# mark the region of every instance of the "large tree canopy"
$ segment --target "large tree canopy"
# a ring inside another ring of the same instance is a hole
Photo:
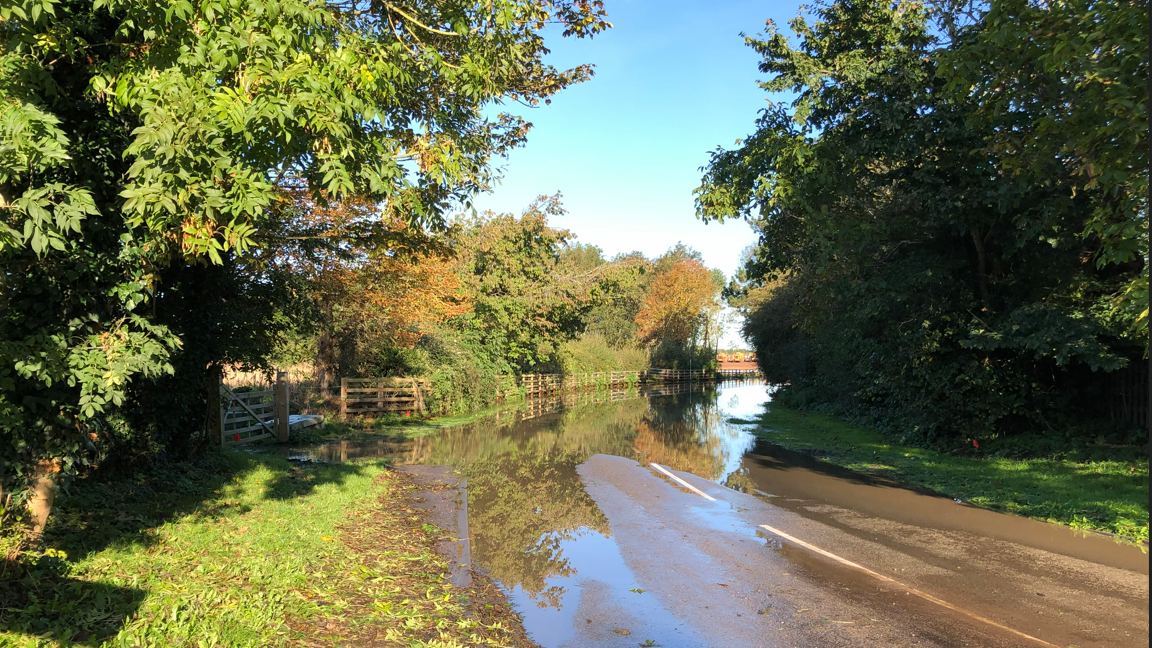
[[[235,1],[182,2],[29,0],[3,8],[5,47],[0,89],[6,140],[3,175],[7,216],[4,244],[30,243],[37,251],[77,229],[84,215],[95,213],[90,188],[53,181],[49,168],[76,163],[70,148],[83,135],[54,115],[58,100],[104,103],[111,118],[132,127],[122,153],[131,163],[123,176],[103,179],[120,185],[118,208],[132,228],[147,232],[156,252],[218,255],[221,250],[244,249],[284,177],[297,177],[335,197],[355,193],[394,204],[413,220],[435,224],[452,200],[465,200],[490,180],[489,159],[522,142],[528,124],[512,115],[489,118],[483,110],[493,101],[509,98],[534,104],[592,73],[586,65],[562,72],[542,63],[546,49],[538,32],[549,21],[564,21],[570,34],[590,36],[606,26],[598,3],[526,0],[409,2]]]
[[[0,5],[0,366],[0,456],[48,473],[97,457],[119,430],[106,416],[128,399],[140,404],[164,401],[174,390],[161,390],[159,400],[141,396],[144,381],[168,372],[190,372],[170,387],[203,390],[205,367],[257,357],[266,352],[279,279],[242,259],[248,250],[272,234],[278,198],[286,188],[305,193],[320,204],[353,196],[386,206],[390,217],[418,229],[443,227],[445,210],[466,203],[494,177],[491,159],[524,142],[529,123],[492,107],[511,100],[532,106],[593,73],[588,65],[560,71],[544,63],[543,28],[558,23],[565,35],[590,36],[608,27],[601,3],[569,0],[412,0],[345,2],[314,0],[20,0]],[[166,403],[183,421],[170,434],[187,434],[205,415],[190,395]],[[246,332],[235,327],[239,308],[247,319]]]
[[[1146,350],[1146,317],[1134,296],[1147,291],[1147,37],[1143,5],[1119,0],[1055,3],[997,0],[958,21],[953,4],[871,0],[839,0],[793,20],[794,42],[769,23],[766,35],[747,41],[763,57],[764,89],[797,93],[791,105],[774,104],[762,113],[755,132],[736,149],[715,152],[698,193],[698,213],[705,220],[746,217],[761,235],[745,271],[755,294],[746,330],[777,378],[793,383],[783,397],[867,414],[914,438],[996,435],[1029,429],[1053,429],[1075,417],[1099,416],[1112,372],[1136,362]]]

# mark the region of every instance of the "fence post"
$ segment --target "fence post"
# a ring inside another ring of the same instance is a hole
[[[274,396],[274,410],[278,440],[283,443],[289,442],[290,422],[289,393],[288,376],[287,372],[277,372]]]
[[[341,420],[346,420],[347,414],[347,378],[341,377],[340,394],[340,416]]]
[[[413,397],[413,409],[421,413],[423,412],[424,408],[423,400],[418,378],[412,377],[411,379],[412,383]]]
[[[223,383],[222,371],[217,375],[217,380],[213,381],[213,392],[209,397],[210,407],[213,411],[211,416],[209,425],[216,437],[215,442],[222,447],[224,446],[225,403],[221,397],[221,387]]]

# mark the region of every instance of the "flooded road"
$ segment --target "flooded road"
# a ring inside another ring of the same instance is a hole
[[[464,536],[472,563],[503,584],[533,639],[546,648],[565,646],[1092,646],[1148,646],[1148,555],[1141,549],[1106,537],[966,506],[940,496],[906,489],[887,481],[846,471],[758,440],[739,419],[752,418],[771,404],[763,384],[731,383],[712,388],[677,386],[662,394],[599,392],[543,401],[405,443],[333,444],[309,451],[318,459],[340,461],[365,456],[392,456],[398,463],[452,467],[467,485]]]

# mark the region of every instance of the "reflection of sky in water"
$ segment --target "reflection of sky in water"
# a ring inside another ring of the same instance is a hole
[[[647,628],[662,628],[666,636],[642,636],[638,641],[653,639],[658,645],[675,646],[685,639],[676,632],[682,624],[659,604],[656,597],[628,591],[639,586],[614,540],[590,529],[585,528],[577,531],[572,538],[561,541],[559,549],[572,568],[570,576],[553,576],[546,580],[547,587],[563,590],[559,597],[559,608],[542,603],[518,586],[509,593],[512,603],[523,617],[525,629],[532,640],[547,648],[561,646],[575,637],[575,624],[587,623],[586,619],[575,617],[586,588],[596,587],[600,596],[606,591],[610,597],[631,597],[626,601],[620,602],[630,615],[641,621]],[[606,623],[604,619],[596,618],[593,623]]]
[[[768,386],[763,384],[725,384],[720,387],[718,402],[721,411],[726,417],[733,418],[750,419],[757,416],[763,412],[763,405],[770,400]]]
[[[728,476],[741,467],[743,455],[754,447],[756,437],[747,426],[728,422],[729,418],[751,419],[762,413],[764,404],[771,400],[765,384],[727,384],[720,387],[717,401],[721,416],[718,430],[724,461],[723,473],[714,481],[724,484]],[[709,475],[699,475],[708,479]]]

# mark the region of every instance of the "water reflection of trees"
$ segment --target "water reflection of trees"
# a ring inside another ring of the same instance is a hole
[[[734,454],[742,454],[742,446],[737,440],[746,435],[739,427],[727,422],[718,404],[718,392],[710,391],[693,397],[677,396],[661,399],[661,406],[652,408],[639,424],[634,446],[635,456],[645,462],[654,462],[716,481],[721,480]]]
[[[640,397],[604,403],[574,400],[561,403],[558,413],[542,414],[545,404],[523,410],[532,418],[502,416],[500,422],[493,417],[414,441],[411,459],[420,463],[453,465],[468,478],[469,525],[473,532],[473,558],[508,589],[518,585],[540,606],[558,606],[565,588],[547,583],[549,579],[575,575],[563,551],[564,543],[583,533],[611,534],[607,519],[584,489],[576,468],[593,455],[601,453],[660,463],[711,479],[721,479],[730,454],[738,449],[732,441],[739,429],[726,422],[718,406],[716,390],[651,399]]]
[[[468,479],[469,501],[469,524],[473,532],[473,557],[495,578],[511,589],[518,585],[540,605],[558,606],[564,588],[547,585],[548,578],[572,575],[571,565],[563,554],[562,543],[583,532],[611,533],[605,517],[584,489],[575,468],[597,452],[628,456],[638,422],[648,409],[648,400],[640,398],[612,404],[577,406],[546,417],[500,425],[491,418],[416,441],[413,458],[423,463],[449,464],[458,467]]]

